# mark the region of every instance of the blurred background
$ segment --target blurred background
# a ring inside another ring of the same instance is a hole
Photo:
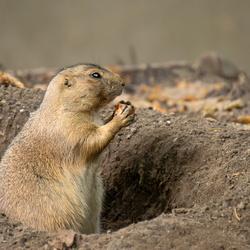
[[[95,0],[0,0],[0,25],[1,29],[0,48],[0,63],[11,69],[22,69],[42,67],[56,68],[81,62],[91,62],[103,65],[112,64],[131,64],[161,62],[181,60],[192,61],[202,53],[210,51],[216,51],[232,61],[240,68],[250,73],[250,62],[248,53],[250,42],[250,1],[244,0],[144,0],[128,0],[124,1],[110,0],[101,1]]]

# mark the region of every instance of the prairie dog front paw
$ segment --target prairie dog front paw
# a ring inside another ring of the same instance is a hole
[[[127,126],[131,124],[135,121],[136,114],[135,113],[135,109],[133,105],[128,101],[129,102],[120,101],[117,105],[114,113],[114,117],[119,118],[120,118],[122,122],[122,126]]]
[[[122,114],[125,110],[128,112],[125,112],[129,114],[128,115],[134,114],[135,110],[134,106],[129,102],[130,101],[125,102],[123,100],[121,101],[117,104],[116,109],[114,115]]]

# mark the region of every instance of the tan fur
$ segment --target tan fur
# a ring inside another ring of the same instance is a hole
[[[0,169],[0,208],[10,217],[38,230],[49,231],[56,231],[60,229],[71,229],[83,233],[100,233],[100,215],[102,206],[103,192],[102,183],[97,172],[101,158],[101,153],[118,131],[123,127],[132,123],[135,115],[129,115],[131,108],[130,104],[104,126],[96,111],[111,101],[122,92],[123,80],[119,75],[92,64],[82,64],[67,68],[58,73],[50,82],[43,101],[39,109],[33,113],[26,124],[7,150],[1,162]],[[99,73],[101,78],[94,78],[92,73]]]

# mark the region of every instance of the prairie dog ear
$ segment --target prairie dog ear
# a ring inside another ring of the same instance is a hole
[[[65,77],[64,80],[64,85],[69,88],[73,85],[73,84],[69,77]]]

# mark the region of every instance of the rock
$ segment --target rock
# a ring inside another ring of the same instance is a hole
[[[55,238],[54,237],[52,241],[49,241],[49,245],[54,248],[62,250],[66,248],[71,248],[73,246],[76,234],[77,233],[72,230],[61,230]]]

